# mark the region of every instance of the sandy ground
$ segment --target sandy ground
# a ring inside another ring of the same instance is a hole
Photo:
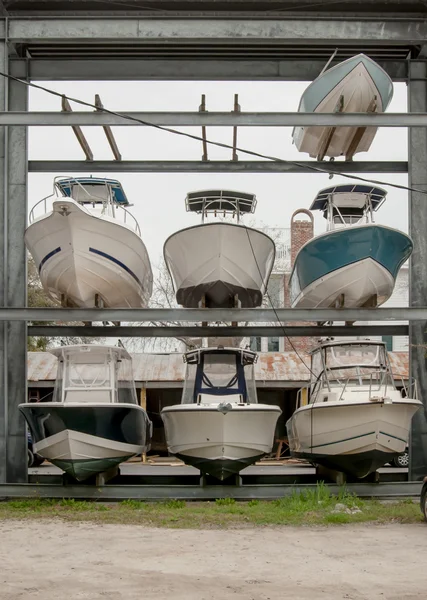
[[[3,521],[0,525],[0,599],[87,600],[164,600],[306,600],[329,599],[409,600],[427,597],[427,529],[426,525],[344,526],[325,528],[265,528],[234,530],[168,530],[125,525],[68,524],[58,521],[31,522]]]

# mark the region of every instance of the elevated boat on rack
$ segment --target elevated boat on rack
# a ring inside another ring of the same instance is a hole
[[[402,392],[396,386],[384,343],[358,340],[345,342],[326,341],[313,351],[311,357],[311,384],[307,394],[300,391],[297,402],[297,409],[287,423],[288,438],[291,454],[296,457],[307,459],[311,462],[361,478],[373,472],[403,452],[407,446],[412,416],[423,404],[416,398],[416,385],[406,386],[402,380]],[[309,397],[308,403],[304,404],[301,399]]]
[[[315,237],[304,245],[297,254],[289,282],[291,306],[302,308],[338,308],[375,307],[384,303],[392,294],[399,269],[412,253],[413,245],[409,236],[395,229],[374,223],[374,212],[378,210],[385,200],[387,192],[383,189],[361,184],[344,184],[327,188],[319,192],[309,210],[320,210],[327,221],[327,231]]]
[[[221,480],[225,479],[253,463],[272,450],[276,422],[282,411],[276,406],[258,404],[257,399],[253,366],[257,358],[257,354],[248,350],[221,347],[217,349],[210,348],[195,350],[183,355],[187,366],[182,401],[180,405],[165,407],[160,414],[164,422],[168,449],[187,464],[195,466],[204,474],[209,474]]]
[[[298,111],[308,113],[378,113],[385,112],[393,96],[393,84],[387,73],[374,61],[362,53],[346,60],[331,68],[323,71],[306,89],[301,98]],[[312,126],[304,127],[298,126],[293,129],[293,140],[298,150],[320,160],[327,156],[332,158],[344,155],[346,160],[351,160],[356,153],[368,151],[377,131],[377,127],[330,127]]]
[[[132,371],[132,361],[126,350],[117,347],[94,345],[79,345],[56,348],[49,351],[58,357],[58,370],[52,402],[33,402],[18,405],[30,428],[35,452],[80,481],[115,467],[133,456],[149,451],[152,425],[145,410],[138,405]]]
[[[241,225],[239,220],[244,214],[253,213],[256,206],[256,198],[253,194],[221,190],[208,190],[188,194],[186,200],[186,211],[202,214],[202,224],[184,229],[171,235],[164,244],[164,258],[174,286],[177,302],[187,308],[203,307],[220,308],[239,306],[249,308],[260,306],[265,292],[275,259],[275,245],[272,239],[261,231]],[[227,222],[217,222],[205,223],[205,218],[209,215],[236,218],[238,224]]]
[[[29,219],[30,224],[25,233],[25,242],[35,261],[43,287],[50,296],[64,306],[89,307],[101,306],[116,308],[124,307],[145,308],[152,293],[152,274],[150,262],[138,223],[126,208],[130,206],[121,184],[117,180],[87,177],[55,179],[54,194],[42,200],[32,209]]]

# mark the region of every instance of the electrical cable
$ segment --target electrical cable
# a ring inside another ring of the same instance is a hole
[[[87,107],[127,120],[162,131],[191,139],[200,142],[206,141],[207,144],[218,147],[234,150],[241,153],[279,163],[288,163],[301,168],[307,168],[315,172],[338,176],[371,184],[386,186],[422,194],[427,194],[427,191],[416,188],[379,180],[365,178],[351,174],[339,172],[324,167],[320,167],[313,165],[303,165],[296,161],[287,161],[278,157],[268,155],[251,150],[239,147],[233,147],[232,145],[212,140],[204,139],[200,136],[168,127],[152,123],[132,116],[125,113],[121,113],[107,109],[98,107],[94,104],[78,99],[72,97],[31,82],[26,81],[6,73],[0,71],[0,76],[16,81],[24,85],[38,89],[50,94]]]
[[[310,373],[312,375],[315,377],[315,375],[311,368],[302,357],[296,348],[286,330],[285,327],[279,318],[277,311],[273,303],[270,295],[266,286],[265,296],[266,295],[276,317],[276,319],[283,331],[285,337],[300,360]],[[249,232],[249,228],[244,225],[243,226],[246,231],[249,243],[251,250],[261,281],[263,280],[263,276],[257,260],[255,252],[251,241]]]

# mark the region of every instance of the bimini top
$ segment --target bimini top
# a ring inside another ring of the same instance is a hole
[[[88,203],[93,202],[93,197],[96,197],[99,189],[100,200],[104,199],[106,191],[110,192],[112,201],[121,206],[129,206],[129,202],[127,198],[120,182],[112,179],[87,177],[78,177],[74,178],[68,178],[56,180],[56,185],[65,196],[72,197],[76,187],[81,189],[83,193],[79,195],[79,202],[85,202],[85,192],[86,190]]]
[[[255,195],[243,192],[224,190],[205,190],[188,193],[186,199],[186,208],[187,212],[206,213],[254,213],[257,201]]]
[[[257,353],[250,350],[237,348],[225,348],[220,347],[216,348],[203,348],[191,351],[183,355],[183,360],[188,364],[199,364],[202,354],[233,354],[241,356],[241,361],[244,366],[251,364],[255,364],[258,358]]]
[[[113,354],[117,360],[126,359],[132,360],[129,354],[124,348],[108,345],[89,345],[82,344],[78,345],[70,345],[49,349],[48,351],[59,358],[64,357],[64,355],[78,355],[91,354],[92,356],[96,354],[101,355]]]
[[[342,341],[331,338],[326,338],[328,339],[320,340],[318,346],[309,352],[309,354],[313,354],[326,347],[349,346],[367,346],[369,345],[386,347],[386,343],[382,341],[378,341],[367,339],[359,339]]]
[[[330,197],[334,196],[334,205],[341,206],[340,199],[337,195],[342,195],[342,206],[348,206],[357,203],[357,195],[369,196],[371,202],[372,210],[376,211],[382,204],[388,192],[380,188],[364,184],[348,184],[342,184],[326,188],[319,191],[309,210],[317,210],[326,211]]]

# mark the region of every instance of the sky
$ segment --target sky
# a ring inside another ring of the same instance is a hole
[[[159,264],[164,241],[175,231],[200,222],[200,217],[186,212],[184,203],[187,192],[205,189],[221,188],[256,193],[258,202],[254,219],[259,226],[276,227],[289,227],[292,213],[298,208],[308,208],[319,189],[349,181],[336,175],[331,182],[327,174],[236,174],[230,173],[170,174],[166,173],[116,174],[112,172],[92,174],[121,180],[128,199],[134,206],[130,209],[140,224],[143,239],[154,267]],[[44,82],[44,87],[93,103],[95,94],[99,93],[106,109],[121,111],[198,111],[202,93],[206,94],[206,109],[213,111],[232,111],[234,94],[238,93],[242,112],[284,112],[297,110],[300,97],[308,83],[293,82]],[[146,127],[125,126],[112,128],[124,160],[201,160],[202,143]],[[84,160],[84,155],[70,127],[34,127],[29,129],[29,160]],[[310,160],[307,154],[299,153],[292,144],[292,128],[238,128],[238,146],[288,160]],[[403,128],[380,128],[368,153],[357,154],[355,160],[407,160],[407,130]],[[389,192],[386,203],[376,215],[377,222],[407,231],[407,191],[387,188]],[[54,177],[60,174],[29,174],[29,210],[42,198],[51,193]],[[113,159],[102,127],[87,127],[83,129],[92,149],[95,161]],[[31,88],[29,109],[33,111],[60,111],[60,98]],[[387,112],[407,112],[405,83],[394,84],[394,96]],[[232,128],[208,127],[207,138],[232,144]],[[366,174],[365,177],[407,185],[407,174]],[[208,152],[210,160],[231,160],[231,150],[209,147]],[[327,225],[320,213],[315,215],[315,231],[320,234]],[[201,134],[200,128],[182,128],[192,133]],[[252,160],[240,153],[239,160]],[[73,104],[73,110],[88,110]],[[72,172],[63,176],[76,176],[80,173]]]

